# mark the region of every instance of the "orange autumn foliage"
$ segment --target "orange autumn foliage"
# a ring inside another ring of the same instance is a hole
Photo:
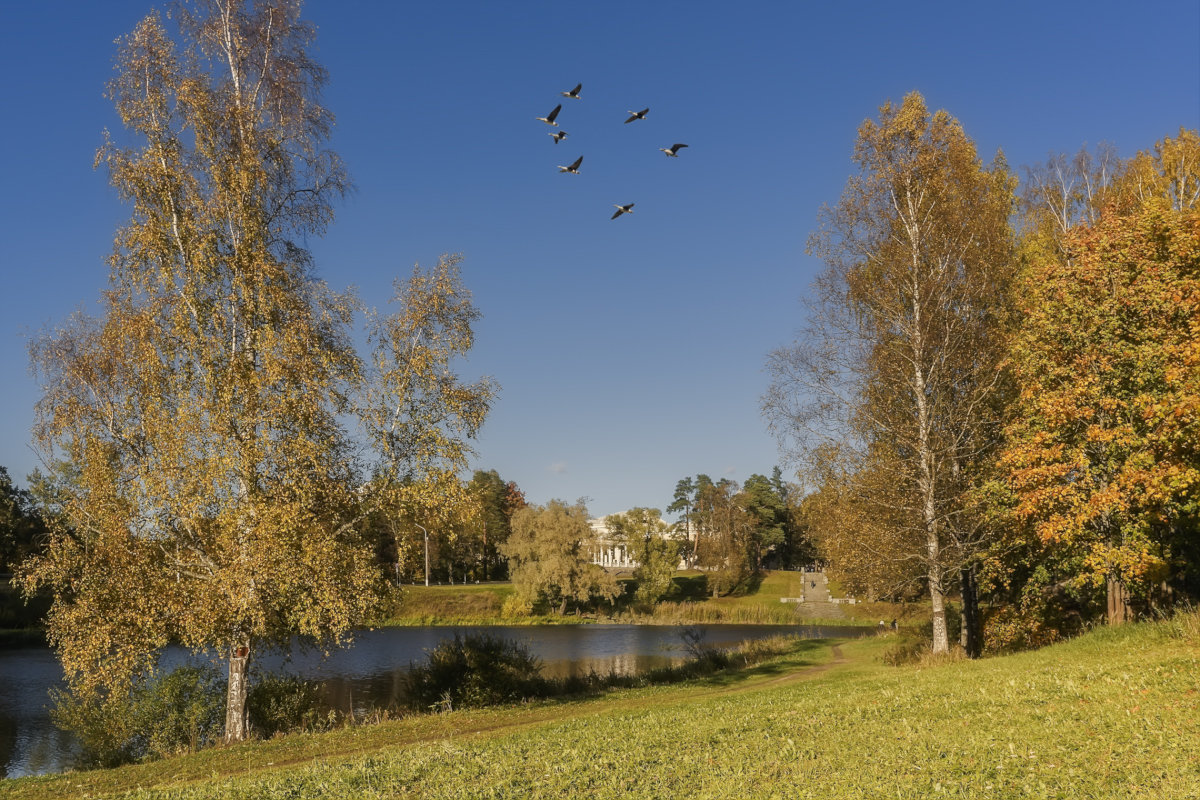
[[[1181,514],[1194,504],[1200,481],[1200,213],[1160,198],[1151,198],[1127,214],[1107,213],[1094,226],[1075,228],[1064,237],[1065,258],[1048,252],[1032,260],[1025,276],[1024,323],[1013,350],[1013,367],[1021,389],[1002,462],[1015,497],[1016,518],[1029,524],[1044,547],[1071,554],[1081,566],[1076,582],[1096,586],[1115,580],[1127,586],[1135,597],[1166,576],[1172,556],[1168,535]]]

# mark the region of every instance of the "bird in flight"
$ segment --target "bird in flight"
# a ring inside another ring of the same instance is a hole
[[[689,145],[682,143],[677,143],[668,148],[657,148],[670,157],[677,157],[677,152],[679,149],[687,147]]]
[[[613,204],[617,209],[610,219],[615,219],[623,214],[630,213],[631,215],[634,202],[626,205]]]
[[[558,166],[559,171],[566,173],[579,174],[578,169],[583,159],[582,155],[574,161],[570,166]]]
[[[538,117],[537,120],[542,121],[552,126],[559,127],[555,120],[562,107],[560,102],[546,117]]]
[[[643,120],[650,109],[646,108],[637,112],[631,110],[627,112],[631,115],[625,122],[627,124],[635,120]]]
[[[568,92],[563,92],[559,93],[563,96],[576,99],[580,99],[580,93],[582,86],[580,82],[576,87]]]
[[[561,131],[553,132],[549,133],[554,140],[556,144],[568,136],[568,133],[560,130]]]

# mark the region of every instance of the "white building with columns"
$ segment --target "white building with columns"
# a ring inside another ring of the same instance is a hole
[[[592,563],[611,569],[635,569],[640,565],[634,556],[634,547],[614,534],[606,523],[607,516],[588,520],[593,533],[593,538],[589,545]],[[679,540],[694,541],[694,532],[689,529],[685,538],[676,533],[676,526],[664,522],[664,537]],[[691,547],[681,548],[681,556],[678,569],[685,569],[689,568],[688,557]]]

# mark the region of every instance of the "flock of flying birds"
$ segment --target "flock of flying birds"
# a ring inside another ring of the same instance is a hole
[[[556,119],[562,108],[561,102],[544,117],[535,118],[555,128],[559,127]],[[582,154],[572,164],[565,166],[559,165],[558,168],[561,173],[579,174],[579,168],[583,160]],[[628,111],[629,117],[623,122],[626,124],[646,118],[650,108],[645,108],[640,111]],[[631,214],[635,203],[622,204],[613,204],[617,210],[610,219],[615,219],[623,214]],[[669,157],[677,157],[679,150],[689,145],[682,143],[676,143],[668,148],[657,148]],[[574,99],[580,99],[582,84],[578,83],[573,89],[559,93],[564,97]],[[560,129],[549,134],[557,144],[569,135],[566,131]]]

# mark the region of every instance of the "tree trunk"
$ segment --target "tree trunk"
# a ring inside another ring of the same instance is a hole
[[[489,563],[491,559],[488,547],[487,530],[486,519],[483,524],[482,548],[483,562],[483,581],[486,583],[489,579]]]
[[[932,653],[949,653],[948,629],[946,624],[945,595],[942,584],[942,567],[940,563],[932,562],[929,568],[929,587],[932,609],[932,630],[933,636]]]
[[[963,566],[961,570],[962,602],[961,636],[960,641],[969,658],[979,658],[982,653],[982,646],[980,626],[980,617],[978,601],[978,587],[974,564]]]
[[[922,367],[924,348],[921,327],[920,287],[914,284],[913,295],[912,347],[913,351],[913,394],[917,416],[917,428],[916,455],[919,461],[918,485],[922,498],[922,520],[925,534],[929,589],[932,609],[932,652],[937,654],[950,652],[945,613],[945,599],[936,500],[937,480],[935,476],[931,411],[926,395],[927,376]],[[919,274],[918,249],[913,247],[913,275]],[[915,243],[915,233],[910,233]]]
[[[227,708],[224,740],[226,744],[244,741],[249,737],[249,727],[246,701],[248,689],[248,670],[250,659],[250,642],[248,636],[236,644],[230,646],[227,691]]]
[[[924,496],[923,512],[926,537],[926,555],[928,567],[928,578],[932,612],[932,652],[936,654],[949,653],[949,643],[945,609],[944,574],[933,491],[932,458],[923,452],[922,459],[922,492]],[[924,419],[925,405],[921,402],[922,419]]]
[[[1129,597],[1124,583],[1115,573],[1110,573],[1107,580],[1107,622],[1111,625],[1122,624],[1131,620],[1132,616],[1129,606]]]

